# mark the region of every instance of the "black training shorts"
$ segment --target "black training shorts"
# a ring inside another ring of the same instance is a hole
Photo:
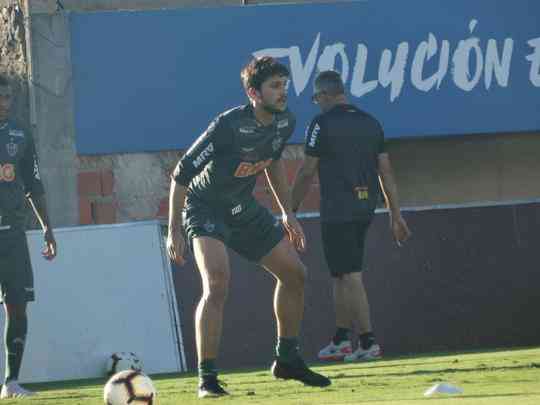
[[[339,223],[331,223],[321,222],[321,228],[322,240],[326,261],[332,277],[339,277],[342,275],[362,271],[365,241],[367,233],[371,220],[359,221]]]
[[[183,213],[183,224],[191,249],[193,238],[205,236],[221,240],[226,245],[250,261],[258,262],[265,256],[282,240],[284,233],[281,223],[254,199],[249,199],[230,207],[213,207],[202,202],[189,201]]]
[[[0,233],[0,273],[1,301],[10,304],[20,304],[34,300],[34,284],[31,264],[25,232],[21,231],[3,230]]]

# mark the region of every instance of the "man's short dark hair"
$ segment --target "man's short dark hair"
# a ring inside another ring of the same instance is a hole
[[[340,75],[337,71],[330,70],[319,72],[316,78],[314,84],[314,94],[317,94],[323,92],[329,95],[334,96],[346,93],[345,92],[345,88]]]
[[[285,66],[272,57],[265,56],[260,58],[255,58],[248,63],[241,71],[241,78],[243,86],[246,91],[250,88],[253,88],[260,91],[263,82],[273,76],[289,77],[289,72],[286,66]]]

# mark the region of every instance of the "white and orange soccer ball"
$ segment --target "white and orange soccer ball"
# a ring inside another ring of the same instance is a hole
[[[151,379],[140,371],[130,370],[124,370],[114,375],[109,379],[104,388],[104,403],[107,405],[156,405],[156,396],[157,393]]]

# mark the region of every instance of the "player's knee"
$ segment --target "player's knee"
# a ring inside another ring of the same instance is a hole
[[[303,289],[306,282],[307,276],[307,270],[305,266],[299,261],[298,264],[292,267],[288,273],[289,277],[289,283],[294,287],[298,289]]]
[[[205,289],[205,295],[208,300],[215,303],[223,303],[226,299],[228,293],[229,283],[229,274],[224,271],[214,271],[208,279],[207,285]]]

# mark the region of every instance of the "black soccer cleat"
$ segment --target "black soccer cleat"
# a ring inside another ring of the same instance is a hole
[[[277,358],[274,362],[271,369],[272,374],[275,378],[288,380],[289,379],[296,380],[301,382],[308,386],[319,387],[325,387],[331,385],[330,379],[309,369],[302,359],[299,356],[294,362],[290,363],[281,362]]]
[[[200,380],[198,391],[198,398],[211,398],[223,396],[228,395],[228,392],[223,389],[221,385],[225,385],[224,383],[218,380],[216,376],[206,376]]]

